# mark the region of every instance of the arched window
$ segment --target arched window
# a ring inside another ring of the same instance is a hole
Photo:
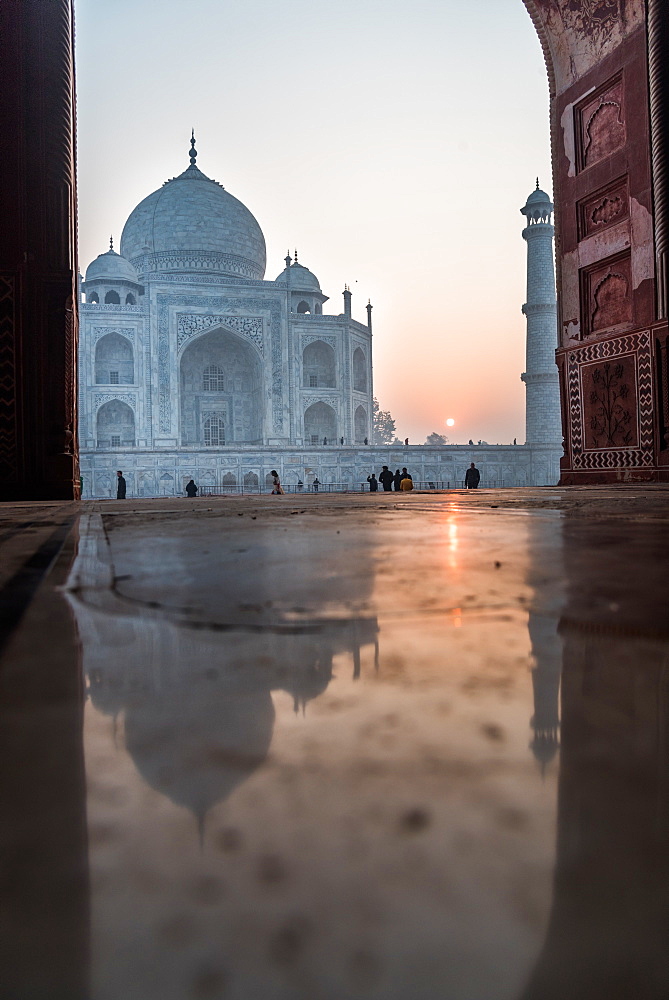
[[[213,415],[205,419],[203,428],[204,434],[204,442],[206,446],[217,446],[225,444],[225,432],[223,420],[218,415]]]
[[[353,357],[353,386],[355,391],[362,392],[367,392],[367,369],[365,355],[361,348],[358,347],[354,352]]]
[[[335,371],[336,372],[335,352],[329,344],[319,340],[311,343],[306,346],[303,353],[303,385],[310,388],[335,387],[336,383]]]
[[[136,301],[135,297],[132,293],[128,293],[125,300],[125,304],[131,305],[135,305]]]
[[[120,304],[120,296],[116,291],[112,290],[106,293],[105,298],[105,304]]]
[[[95,372],[96,384],[134,384],[134,370],[133,347],[127,338],[117,333],[113,332],[100,338],[96,344],[95,355]]]
[[[204,369],[202,385],[204,391],[225,391],[225,376],[222,368],[214,364],[212,364]]]
[[[135,417],[132,408],[121,400],[115,399],[109,401],[101,406],[97,413],[97,442],[98,448],[121,447],[135,447]]]
[[[99,304],[99,297],[97,292],[92,292],[89,298],[87,295],[87,301],[91,304]]]
[[[309,314],[311,310],[309,305],[306,301],[302,300],[297,307],[297,313],[302,314]]]
[[[251,487],[258,487],[259,483],[258,475],[253,472],[247,472],[244,476],[243,483],[244,481],[244,486]]]
[[[268,473],[265,478],[265,482],[266,486],[272,487],[273,486],[274,480],[273,476],[269,473]]]
[[[236,476],[229,472],[223,476],[222,481],[223,486],[236,486],[237,484]]]
[[[368,424],[367,413],[364,407],[358,406],[355,412],[354,421],[355,443],[360,444],[364,443],[364,439],[369,436],[368,433]]]
[[[322,402],[313,403],[306,411],[304,418],[304,436],[307,444],[319,445],[326,441],[333,444],[337,437],[336,414],[332,407]]]

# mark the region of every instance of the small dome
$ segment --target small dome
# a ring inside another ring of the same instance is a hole
[[[528,197],[526,203],[520,210],[521,214],[525,215],[530,222],[545,221],[549,221],[554,208],[553,204],[549,195],[539,188],[539,183],[537,178],[536,188]]]
[[[547,193],[537,187],[530,195],[527,200],[527,205],[546,202],[550,203],[551,200]]]
[[[98,256],[88,267],[86,273],[86,282],[109,279],[139,283],[137,272],[129,260],[128,260],[111,249],[105,253]]]
[[[302,265],[296,262],[285,268],[275,280],[277,283],[286,284],[288,280],[288,272],[290,272],[290,284],[292,289],[303,291],[321,291],[319,282],[316,276],[308,269]]]

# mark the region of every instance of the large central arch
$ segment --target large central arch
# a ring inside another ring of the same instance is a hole
[[[192,342],[185,348],[180,361],[180,433],[182,446],[205,447],[244,443],[262,443],[264,419],[264,399],[262,361],[254,347],[234,333],[224,328],[217,328],[207,332]]]

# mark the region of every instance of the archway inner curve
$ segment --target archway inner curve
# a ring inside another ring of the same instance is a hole
[[[262,361],[253,347],[231,331],[219,327],[201,335],[186,347],[180,360],[180,422],[181,442],[183,446],[210,447],[238,443],[263,443],[264,403]],[[214,426],[217,433],[211,434]]]

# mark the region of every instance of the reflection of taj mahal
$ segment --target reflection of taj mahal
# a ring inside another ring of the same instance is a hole
[[[200,482],[259,485],[276,462],[276,449],[366,445],[371,437],[372,396],[371,305],[366,325],[351,319],[351,294],[346,288],[341,315],[323,315],[324,295],[314,274],[289,255],[277,280],[264,281],[266,254],[263,233],[249,210],[197,167],[194,139],[189,168],[143,200],[132,212],[123,229],[120,255],[111,248],[91,263],[82,284],[80,431],[86,494],[108,495],[116,466],[128,471],[130,491],[143,495],[182,490],[181,478],[196,475]],[[307,456],[294,475],[308,480],[310,461]],[[324,472],[320,461],[313,474]]]

